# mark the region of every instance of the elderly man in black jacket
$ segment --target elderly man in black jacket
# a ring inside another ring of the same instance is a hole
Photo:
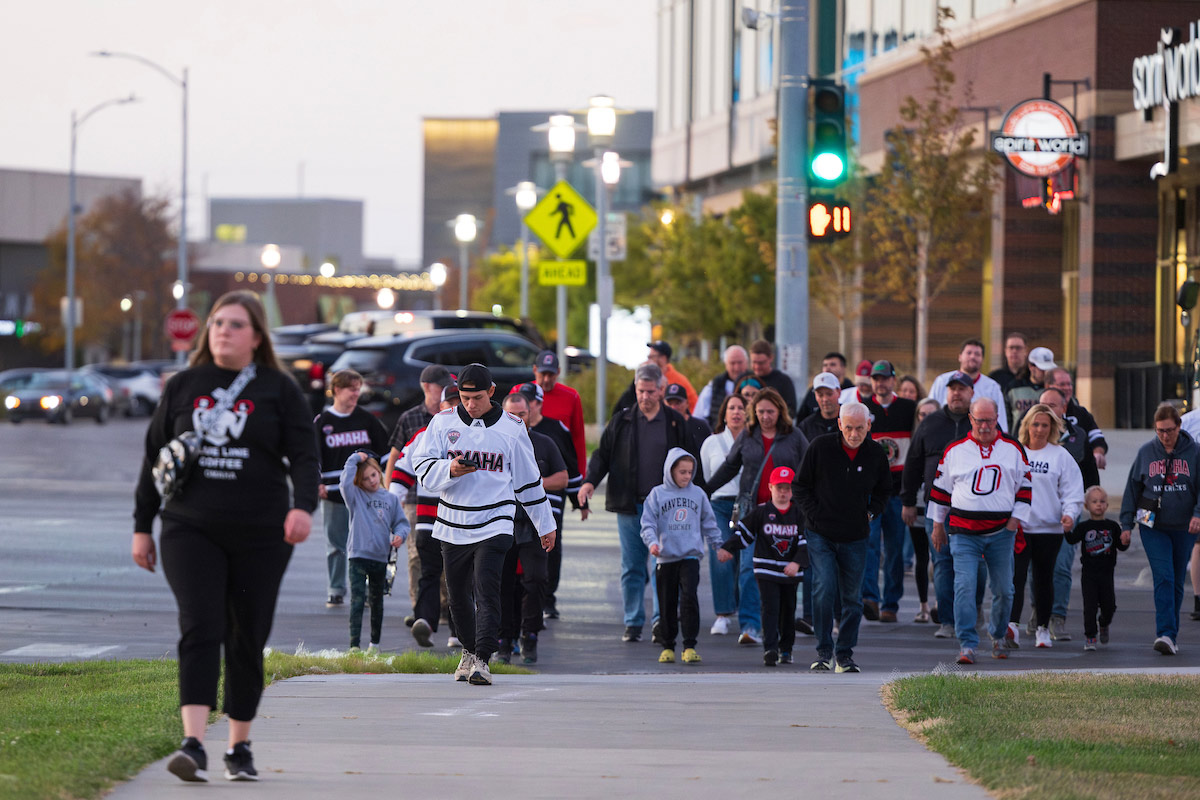
[[[656,364],[642,364],[635,373],[636,404],[620,411],[607,424],[598,447],[592,454],[585,479],[579,490],[580,505],[590,500],[599,482],[608,476],[605,509],[617,514],[621,553],[621,582],[624,605],[624,642],[640,641],[645,619],[644,597],[646,585],[652,574],[648,567],[649,552],[640,535],[643,501],[653,488],[662,482],[663,464],[671,447],[682,447],[698,459],[700,442],[694,442],[683,417],[662,403],[666,378]],[[654,620],[658,617],[656,593],[652,590],[654,601]]]
[[[916,526],[917,492],[923,491],[926,502],[933,483],[938,464],[947,445],[964,437],[970,432],[969,409],[974,396],[973,381],[965,373],[955,372],[948,378],[946,405],[928,416],[919,426],[913,435],[903,471],[901,497],[903,522],[909,526]],[[940,551],[930,547],[930,554],[934,569],[935,596],[937,601],[936,619],[940,624],[934,636],[938,638],[954,638],[954,564],[948,548]],[[985,568],[980,560],[981,577],[977,582],[977,606],[981,601],[986,579]],[[927,516],[923,521],[927,538],[932,535],[932,522]]]
[[[860,672],[852,657],[862,616],[861,590],[871,520],[881,514],[893,488],[887,455],[882,446],[869,437],[870,415],[866,406],[855,401],[842,405],[839,417],[839,433],[820,436],[810,443],[796,478],[796,498],[806,520],[811,572],[814,576],[813,615],[818,657],[809,668],[815,671]],[[841,616],[837,641],[832,635],[835,598],[840,596]]]

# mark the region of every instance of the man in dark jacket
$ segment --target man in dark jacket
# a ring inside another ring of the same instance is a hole
[[[640,641],[645,620],[644,597],[646,584],[652,578],[648,566],[649,551],[640,536],[643,501],[652,489],[662,482],[663,464],[671,447],[681,447],[696,457],[698,463],[699,444],[693,441],[682,416],[663,405],[662,398],[666,381],[661,369],[655,364],[642,364],[635,373],[636,404],[617,413],[607,424],[598,447],[592,454],[585,479],[579,490],[579,503],[589,502],[599,482],[608,476],[605,509],[617,514],[622,556],[621,582],[624,605],[624,642]],[[659,615],[655,598],[654,619]]]
[[[751,371],[764,385],[776,389],[780,394],[792,418],[796,417],[797,404],[795,384],[792,378],[787,374],[773,367],[774,357],[774,349],[770,343],[765,340],[761,339],[752,343],[750,349],[750,357]]]
[[[923,492],[926,503],[935,477],[937,466],[947,445],[964,437],[970,432],[969,408],[974,396],[972,379],[964,373],[958,372],[951,375],[947,384],[947,401],[945,406],[926,417],[914,434],[905,462],[901,489],[902,517],[906,525],[913,526],[917,525],[916,512],[918,490]],[[937,602],[937,616],[940,626],[934,635],[938,638],[954,638],[954,564],[948,549],[936,550],[931,547],[930,554],[934,568],[935,595]],[[931,537],[932,521],[926,516],[924,523],[927,537]],[[983,587],[986,581],[979,580],[976,586]],[[982,588],[978,588],[977,595],[981,599]]]
[[[870,416],[866,406],[853,401],[840,407],[839,433],[820,436],[809,445],[796,479],[796,497],[806,519],[811,571],[814,577],[813,598],[813,619],[817,642],[818,658],[809,668],[817,672],[836,668],[837,672],[860,672],[852,657],[862,616],[861,588],[871,520],[881,514],[893,488],[885,449],[869,437]],[[840,597],[841,609],[838,637],[835,644],[832,636],[834,601]]]

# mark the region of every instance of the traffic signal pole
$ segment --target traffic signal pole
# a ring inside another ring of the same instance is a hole
[[[781,0],[779,13],[780,61],[777,137],[778,186],[777,209],[775,334],[778,368],[790,376],[797,387],[797,396],[803,396],[808,379],[809,272],[807,219],[809,190],[807,173],[808,143],[809,0]]]

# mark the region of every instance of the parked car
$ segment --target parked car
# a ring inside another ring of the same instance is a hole
[[[489,368],[497,385],[496,398],[500,399],[516,384],[530,380],[539,345],[517,334],[496,330],[435,330],[426,332],[364,338],[351,342],[330,368],[331,373],[350,367],[364,376],[364,389],[358,404],[379,417],[390,430],[400,414],[423,399],[418,377],[428,364],[445,365],[453,374],[469,363],[482,363]]]
[[[33,374],[44,371],[49,368],[25,367],[0,371],[0,413],[7,415],[7,410],[3,404],[3,400],[12,392],[27,385]]]
[[[87,373],[96,373],[106,378],[113,387],[115,398],[113,411],[128,416],[151,415],[161,396],[164,381],[160,371],[148,365],[103,363],[84,366],[81,371]]]
[[[333,329],[310,336],[298,344],[275,344],[276,355],[280,362],[293,376],[310,401],[314,415],[321,412],[327,402],[327,378],[329,367],[342,353],[349,342],[363,338],[364,334],[346,334]]]
[[[375,335],[383,335],[436,330],[479,329],[506,331],[521,335],[542,349],[547,348],[547,343],[533,323],[502,315],[460,310],[419,310],[411,311],[403,310],[395,312],[384,312],[383,316],[375,319],[370,332]]]
[[[76,416],[90,416],[100,424],[106,423],[112,411],[113,392],[100,376],[76,370],[69,376],[65,370],[47,370],[35,373],[24,386],[15,389],[3,400],[11,423],[17,424],[27,418],[43,418],[52,423],[59,422],[68,425]]]
[[[326,323],[307,323],[282,326],[272,329],[271,336],[274,347],[298,345],[303,344],[309,337],[319,334],[337,330],[339,326]]]

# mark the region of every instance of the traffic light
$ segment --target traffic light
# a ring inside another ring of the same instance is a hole
[[[810,185],[816,188],[837,186],[846,178],[848,166],[845,126],[846,122],[845,91],[844,87],[829,79],[815,79],[811,83],[813,129],[809,160]]]
[[[808,215],[808,232],[810,241],[827,241],[847,237],[852,233],[852,221],[851,206],[844,201],[827,198],[814,198],[810,201]]]

